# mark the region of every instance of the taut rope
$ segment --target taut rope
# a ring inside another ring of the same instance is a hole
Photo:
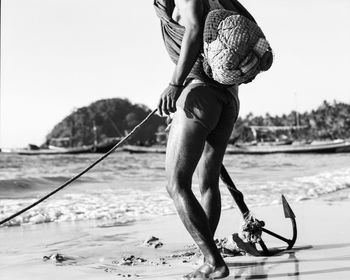
[[[78,174],[76,175],[54,190],[38,200],[32,204],[26,207],[5,219],[1,221],[0,220],[0,225],[1,225],[9,221],[27,211],[39,204],[51,196],[64,188],[69,185],[83,175],[107,157],[112,153],[122,144],[129,138],[146,122],[150,119],[150,117],[156,113],[157,109],[156,109],[147,115],[145,119],[140,122],[137,126],[135,126],[133,130],[123,138],[107,152],[104,154],[94,162]]]

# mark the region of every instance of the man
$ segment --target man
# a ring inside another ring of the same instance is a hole
[[[176,66],[169,85],[161,95],[158,108],[161,115],[174,113],[170,131],[166,154],[166,173],[168,182],[167,191],[173,200],[180,218],[200,249],[204,256],[204,263],[194,272],[185,276],[184,279],[195,279],[222,278],[229,275],[229,270],[216,246],[213,238],[220,218],[221,210],[221,201],[219,187],[219,175],[224,154],[239,110],[238,87],[234,86],[229,89],[219,86],[214,82],[209,81],[198,70],[198,61],[203,44],[203,37],[204,19],[211,6],[208,0],[175,0],[175,5],[168,22],[175,22],[184,28],[179,54],[176,58]],[[196,199],[191,189],[192,176],[197,166],[198,171],[201,203]],[[231,10],[235,9],[234,1],[226,0],[216,0],[216,6]]]

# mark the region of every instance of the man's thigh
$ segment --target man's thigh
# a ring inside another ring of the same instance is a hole
[[[198,165],[198,176],[200,180],[200,184],[204,187],[208,187],[217,185],[218,179],[220,172],[221,166],[223,159],[228,143],[230,137],[232,133],[235,122],[238,115],[239,106],[236,102],[232,102],[223,107],[221,116],[215,128],[208,135],[202,155]]]
[[[192,118],[189,118],[184,110],[178,108],[174,115],[167,144],[166,159],[166,174],[170,185],[175,183],[183,186],[184,187],[190,187],[192,176],[200,158],[209,132],[199,123]]]
[[[204,187],[215,187],[219,177],[221,166],[225,152],[228,142],[230,136],[233,128],[233,121],[232,124],[228,126],[224,127],[222,126],[215,129],[208,136],[201,158],[198,165],[198,176],[200,181],[200,185]]]

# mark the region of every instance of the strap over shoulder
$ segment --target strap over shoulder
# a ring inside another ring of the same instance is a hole
[[[160,20],[161,24],[161,29],[164,42],[167,51],[171,59],[176,64],[180,53],[182,39],[185,31],[184,27],[180,25],[172,19],[172,13],[174,9],[175,5],[173,0],[154,0],[154,7],[157,15]]]
[[[169,15],[171,15],[172,11],[174,10],[175,4],[174,0],[154,0],[154,5],[159,8],[166,12]]]
[[[167,17],[170,21],[175,5],[175,4],[174,0],[154,0],[154,6],[159,17],[161,16],[163,17]],[[248,11],[239,1],[235,0],[230,0],[236,9],[236,12],[246,17],[250,20],[256,23],[255,19],[254,18]],[[209,7],[209,5],[208,0],[205,0],[204,3],[205,3],[205,7]]]

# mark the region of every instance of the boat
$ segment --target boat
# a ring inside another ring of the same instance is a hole
[[[350,152],[350,141],[340,140],[336,140],[334,141],[308,143],[277,144],[270,144],[266,143],[262,144],[243,144],[229,145],[226,150],[226,154],[260,154],[293,153],[343,153]],[[15,153],[21,155],[49,155],[95,153],[104,153],[109,151],[114,145],[101,145],[97,146],[89,145],[90,146],[85,146],[73,148],[64,148],[50,147],[49,149],[29,150],[22,149],[13,151]],[[166,146],[153,146],[145,147],[147,146],[126,145],[120,150],[131,153],[154,153],[165,154],[166,150]]]
[[[318,142],[312,143],[298,143],[298,142],[287,145],[265,145],[267,144],[259,145],[239,145],[229,146],[226,151],[226,154],[264,154],[287,153],[339,153],[350,152],[350,141],[340,140],[336,140],[334,141]]]
[[[142,146],[130,145],[126,145],[122,147],[122,150],[131,153],[163,153],[163,155],[166,151],[166,147],[164,146]]]
[[[30,145],[28,149],[23,149],[12,151],[15,153],[21,155],[49,155],[72,154],[76,154],[99,153],[106,153],[116,145],[120,140],[120,138],[112,138],[114,139],[109,139],[103,142],[92,145],[86,145],[78,147],[60,147],[49,145],[48,148],[40,149],[31,149]]]
[[[274,144],[270,143],[258,144],[243,144],[229,145],[226,150],[226,154],[264,154],[287,153],[339,153],[350,152],[350,141],[340,140],[336,140],[334,141],[328,141],[322,142],[320,141],[308,143],[303,143],[297,142],[289,144]],[[165,153],[166,151],[165,146],[152,146],[148,147],[131,145],[123,146],[123,151],[131,153]]]
[[[285,153],[331,153],[350,152],[350,141],[348,140],[339,139],[326,141],[313,141],[309,142],[303,141],[297,141],[293,139],[292,130],[298,134],[298,131],[305,129],[309,129],[307,125],[301,126],[299,124],[296,126],[249,126],[255,139],[252,144],[250,143],[237,144],[229,147],[226,151],[227,154],[262,154]],[[278,137],[278,132],[281,133]]]
[[[49,148],[34,150],[25,149],[15,150],[13,152],[20,155],[51,155],[70,154],[77,154],[88,153],[92,153],[92,147],[90,146],[81,146],[83,147],[65,148],[61,148],[57,149],[57,147],[53,148],[54,147]]]

